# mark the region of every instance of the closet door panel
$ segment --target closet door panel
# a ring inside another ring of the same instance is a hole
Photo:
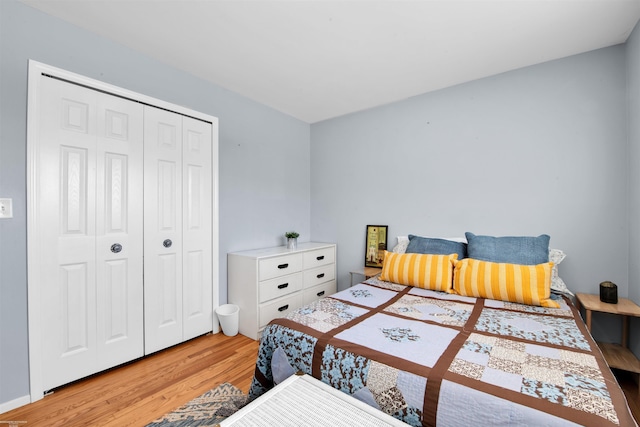
[[[45,391],[95,372],[95,359],[97,354],[95,325],[96,319],[95,188],[96,120],[94,109],[96,93],[58,80],[43,78],[38,126],[38,139],[40,146],[36,160],[38,173],[36,196],[40,213],[38,238],[39,262],[38,274],[46,284],[41,288],[42,337],[43,355],[43,384]]]
[[[182,116],[153,107],[144,106],[144,135],[144,199],[145,203],[144,234],[144,261],[145,355],[181,342],[183,334],[182,277],[182,181]]]
[[[212,298],[212,151],[211,143],[212,135],[212,124],[183,116],[183,176],[182,180],[183,192],[183,264],[184,268],[183,285],[184,341],[212,330],[213,315]]]
[[[142,186],[143,172],[143,106],[138,103],[100,93],[98,97],[97,112],[98,122],[96,209],[97,259],[97,294],[99,303],[97,313],[98,363],[99,371],[142,356],[144,352],[143,307],[143,190]]]

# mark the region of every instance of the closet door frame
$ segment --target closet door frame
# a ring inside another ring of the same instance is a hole
[[[40,82],[44,75],[59,79],[113,95],[174,112],[200,120],[211,123],[212,127],[211,148],[212,154],[212,305],[214,310],[219,306],[219,201],[218,172],[218,118],[112,85],[90,78],[29,59],[28,84],[27,149],[27,226],[28,310],[30,394],[31,402],[42,399],[44,395],[42,364],[42,346],[43,332],[41,326],[44,320],[41,315],[41,292],[44,280],[40,273],[39,260],[44,254],[37,244],[39,232],[40,210],[37,198],[37,181],[38,126],[37,119],[40,109],[39,102]],[[213,333],[221,331],[214,311],[211,326]]]

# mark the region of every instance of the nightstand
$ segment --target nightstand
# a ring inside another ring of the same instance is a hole
[[[629,322],[629,317],[640,317],[640,307],[631,300],[624,298],[619,298],[617,304],[604,303],[600,300],[599,295],[578,293],[576,294],[578,310],[582,306],[585,310],[587,327],[591,333],[592,315],[593,311],[613,314],[622,316],[622,335],[621,344],[603,343],[598,343],[605,359],[611,368],[613,368],[636,373],[640,375],[640,362],[632,352],[628,348]]]
[[[365,278],[365,280],[375,276],[375,275],[379,274],[382,270],[382,268],[370,267],[364,267],[363,269],[352,271],[350,273],[350,286],[353,286],[354,282],[353,284],[354,275],[358,275],[366,277]]]

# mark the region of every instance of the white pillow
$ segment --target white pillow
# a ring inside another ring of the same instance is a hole
[[[574,296],[574,295],[567,287],[564,281],[559,277],[558,272],[558,266],[566,256],[566,255],[562,250],[549,248],[549,261],[554,263],[552,271],[552,277],[551,290],[556,292]]]
[[[405,253],[409,242],[408,236],[398,236],[397,239],[398,243],[394,246],[391,252],[396,253]]]

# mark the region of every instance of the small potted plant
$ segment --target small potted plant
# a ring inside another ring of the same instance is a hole
[[[285,237],[287,238],[287,249],[292,250],[298,249],[297,248],[297,238],[299,237],[299,233],[298,233],[294,231],[290,231],[285,233]]]

